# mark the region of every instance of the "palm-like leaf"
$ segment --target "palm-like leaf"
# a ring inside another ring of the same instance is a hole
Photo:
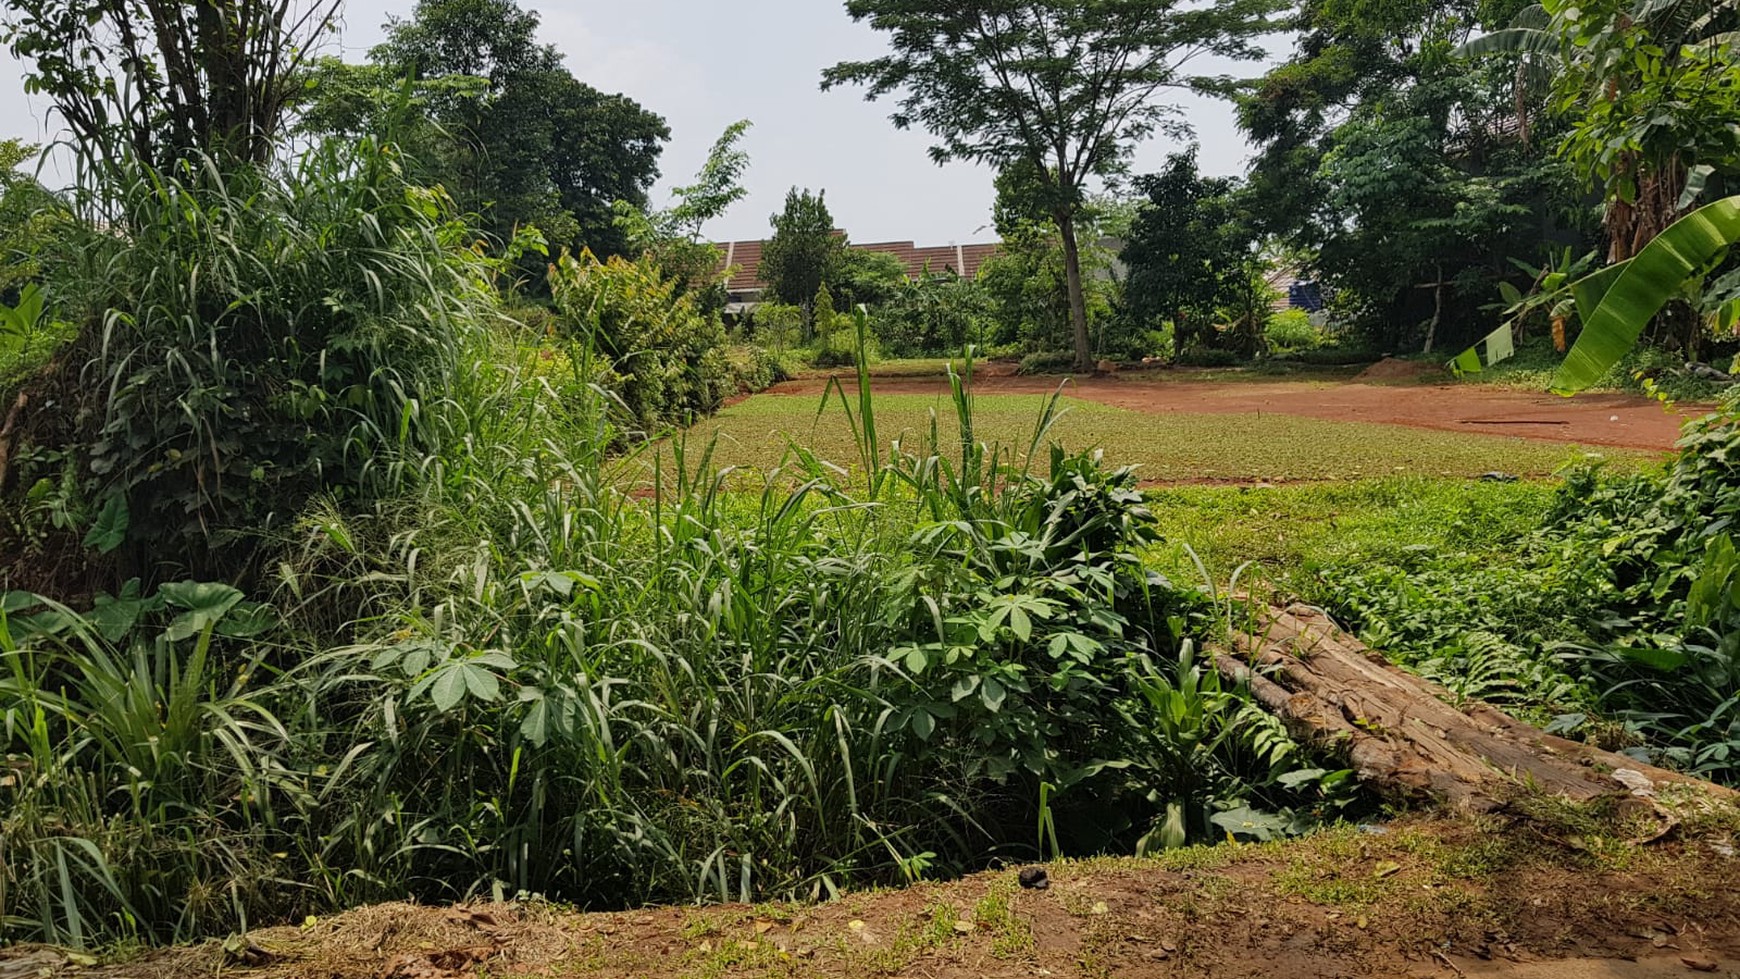
[[[1717,201],[1682,218],[1653,240],[1630,261],[1613,265],[1579,281],[1573,288],[1584,329],[1556,375],[1553,392],[1569,396],[1598,382],[1635,344],[1644,327],[1670,298],[1679,293],[1688,280],[1706,271],[1723,253],[1740,239],[1740,195]]]

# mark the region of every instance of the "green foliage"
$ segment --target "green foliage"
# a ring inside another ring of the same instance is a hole
[[[1734,127],[1740,116],[1740,69],[1734,57],[1740,12],[1733,4],[1678,0],[1635,4],[1614,0],[1586,3],[1551,0],[1521,11],[1510,28],[1465,46],[1465,55],[1517,55],[1549,81],[1552,111],[1568,123],[1559,150],[1582,177],[1601,187],[1608,202],[1607,223],[1613,261],[1629,259],[1711,185],[1740,178],[1740,142]]]
[[[120,939],[188,940],[386,898],[437,900],[528,892],[600,908],[663,901],[815,898],[860,885],[970,869],[1032,848],[1041,807],[1053,812],[1066,847],[1128,846],[1175,807],[1194,812],[1312,805],[1318,790],[1281,780],[1304,762],[1278,729],[1180,653],[1179,632],[1201,600],[1145,573],[1130,548],[1153,533],[1130,474],[1057,450],[1037,473],[976,438],[967,386],[955,385],[956,425],[967,437],[910,440],[886,463],[865,375],[852,417],[869,470],[849,476],[793,446],[785,470],[740,493],[678,443],[673,479],[644,495],[616,486],[605,454],[615,441],[608,398],[590,379],[588,344],[545,339],[529,358],[502,355],[528,338],[471,333],[453,395],[464,431],[423,462],[431,478],[372,512],[310,507],[279,572],[286,625],[224,585],[175,584],[150,597],[130,588],[83,615],[13,594],[0,602],[0,750],[24,777],[0,779],[9,935],[83,945]],[[924,655],[941,635],[958,655]]]
[[[126,183],[138,166],[168,172],[183,164],[202,166],[209,161],[226,171],[232,164],[261,165],[270,161],[282,132],[287,106],[301,82],[302,71],[338,15],[339,0],[262,4],[241,0],[209,0],[194,11],[144,0],[8,0],[2,29],[11,53],[26,64],[24,90],[51,99],[60,120],[73,135],[72,148],[84,167],[107,169],[106,179]]]
[[[1553,391],[1570,395],[1599,381],[1636,343],[1646,325],[1670,299],[1682,293],[1688,282],[1699,284],[1740,238],[1740,196],[1711,203],[1674,223],[1630,259],[1579,280],[1572,288],[1584,328],[1554,380]]]
[[[273,623],[272,613],[224,585],[172,584],[146,597],[135,580],[115,596],[101,596],[87,615],[19,593],[0,593],[0,714],[4,715],[8,776],[0,779],[0,825],[9,849],[0,877],[8,933],[79,947],[124,937],[163,940],[238,930],[265,907],[287,916],[309,905],[310,892],[285,871],[285,854],[269,851],[264,827],[275,826],[276,844],[302,839],[321,802],[313,757],[295,757],[291,731],[271,709],[287,706],[267,677],[269,646],[244,641]]]
[[[1731,600],[1740,573],[1729,531],[1740,504],[1740,476],[1733,461],[1740,443],[1740,416],[1727,409],[1688,426],[1678,457],[1668,471],[1621,474],[1588,467],[1572,472],[1549,506],[1524,524],[1481,522],[1460,518],[1454,540],[1421,541],[1421,546],[1332,563],[1315,571],[1311,594],[1358,626],[1362,638],[1443,684],[1456,696],[1508,704],[1564,733],[1577,733],[1652,760],[1732,783],[1740,774],[1740,611]]]
[[[992,304],[984,289],[976,282],[948,272],[927,274],[909,282],[903,276],[893,295],[874,315],[875,330],[881,345],[890,355],[900,357],[939,356],[958,351],[970,343],[982,347],[992,330]]]
[[[862,304],[876,310],[901,296],[908,281],[905,265],[898,257],[890,253],[858,248],[847,248],[840,256],[830,282],[841,304],[849,309]]]
[[[13,139],[0,140],[0,243],[0,297],[11,299],[25,284],[40,277],[43,253],[53,244],[56,224],[65,220],[64,207],[23,169],[38,155],[38,148]]]
[[[919,123],[936,138],[930,154],[938,163],[961,159],[995,166],[1025,211],[1049,218],[1059,235],[1069,302],[1070,343],[1079,369],[1091,366],[1091,342],[1076,224],[1086,204],[1089,181],[1122,173],[1136,144],[1168,124],[1175,109],[1156,98],[1168,87],[1224,94],[1229,80],[1188,74],[1191,60],[1205,54],[1236,60],[1254,60],[1263,54],[1255,38],[1274,29],[1270,16],[1285,5],[1267,0],[1222,0],[1190,6],[1175,0],[1052,0],[1041,3],[996,2],[972,9],[944,0],[848,0],[848,14],[889,35],[893,52],[875,60],[840,63],[824,71],[823,89],[846,84],[864,85],[869,99],[896,96],[900,106],[891,119],[899,129]]]
[[[1329,341],[1325,331],[1313,323],[1310,314],[1300,309],[1287,309],[1275,315],[1266,328],[1264,339],[1271,352],[1280,353],[1314,350],[1325,345]]]
[[[255,535],[286,526],[311,497],[328,492],[352,500],[387,493],[413,474],[392,464],[398,453],[425,453],[445,436],[441,411],[464,333],[477,327],[493,308],[483,278],[487,272],[441,194],[407,185],[394,152],[378,145],[328,143],[292,165],[222,171],[189,164],[167,173],[135,168],[130,182],[113,188],[128,222],[126,236],[105,227],[79,227],[68,251],[78,263],[58,269],[60,316],[79,325],[91,356],[89,399],[77,436],[87,498],[98,509],[118,495],[132,514],[127,561],[186,561],[189,568],[219,569],[251,552]]]
[[[1639,344],[1626,353],[1609,371],[1584,390],[1590,392],[1622,392],[1683,402],[1715,402],[1732,386],[1689,369],[1683,355],[1648,344]],[[1465,382],[1499,385],[1538,392],[1550,389],[1564,362],[1564,356],[1555,351],[1549,336],[1536,336],[1518,344],[1514,358],[1462,378]]]
[[[724,285],[729,270],[723,269],[719,249],[702,238],[704,224],[718,217],[748,193],[741,181],[749,163],[748,155],[737,146],[752,124],[745,119],[728,126],[711,149],[693,184],[673,188],[674,201],[665,209],[650,212],[630,199],[614,201],[615,221],[631,249],[652,255],[665,274],[676,278],[685,290],[701,292],[703,308],[722,308],[726,299]]]
[[[574,78],[553,46],[537,41],[540,17],[512,0],[420,0],[409,18],[391,20],[386,41],[371,52],[367,67],[324,61],[313,71],[302,128],[320,135],[369,136],[397,141],[417,167],[417,181],[446,188],[464,212],[480,215],[484,230],[500,241],[510,241],[523,228],[536,227],[558,247],[613,256],[631,248],[616,220],[616,201],[644,209],[669,130],[664,120],[623,95],[606,94]]]
[[[817,311],[813,304],[817,291],[832,278],[845,250],[845,239],[835,233],[832,217],[825,204],[825,193],[812,194],[794,187],[788,192],[783,211],[769,218],[775,234],[764,244],[759,273],[772,297],[785,304],[801,306],[805,312],[804,335],[806,339],[815,335]]]
[[[1298,52],[1240,99],[1240,125],[1260,148],[1249,179],[1250,211],[1259,228],[1305,253],[1336,313],[1377,350],[1419,349],[1430,332],[1434,347],[1460,348],[1498,325],[1489,306],[1497,282],[1513,277],[1509,256],[1538,254],[1543,241],[1582,248],[1595,223],[1572,169],[1551,154],[1561,124],[1544,113],[1542,90],[1511,63],[1459,61],[1454,48],[1479,30],[1503,26],[1504,6],[1460,0],[1433,0],[1395,5],[1325,2],[1306,3],[1300,9]]]
[[[1234,330],[1224,335],[1215,329],[1222,307],[1247,305],[1251,280],[1262,276],[1250,219],[1243,212],[1236,179],[1200,177],[1194,150],[1170,156],[1163,172],[1139,178],[1136,185],[1146,198],[1135,219],[1121,257],[1130,270],[1123,294],[1122,314],[1148,329],[1170,321],[1174,329],[1174,350],[1181,355],[1212,346],[1251,355],[1262,331]]]
[[[666,277],[650,254],[632,262],[617,255],[602,263],[587,250],[577,258],[563,255],[551,272],[551,289],[566,333],[595,348],[607,360],[598,379],[619,400],[624,427],[631,435],[646,438],[715,410],[737,390],[725,349],[726,335],[718,316],[701,313],[694,294],[681,291],[677,280]]]

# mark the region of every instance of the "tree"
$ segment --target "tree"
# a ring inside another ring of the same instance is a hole
[[[1189,64],[1203,55],[1249,60],[1261,56],[1255,37],[1274,29],[1269,16],[1283,6],[1275,0],[1216,0],[1192,5],[1179,0],[988,0],[967,4],[945,0],[847,0],[849,15],[889,34],[894,52],[875,60],[840,63],[824,72],[823,89],[845,84],[865,85],[870,100],[899,93],[893,124],[903,129],[919,123],[938,139],[930,154],[939,163],[957,159],[986,162],[1000,169],[1023,165],[1034,177],[1035,204],[1053,217],[1062,242],[1077,368],[1093,366],[1076,224],[1091,180],[1121,173],[1133,146],[1162,127],[1174,128],[1175,107],[1154,101],[1157,92],[1173,88],[1224,94],[1228,80],[1186,74]]]
[[[907,271],[904,263],[896,256],[887,252],[847,248],[841,254],[832,285],[843,307],[849,310],[859,305],[879,307],[895,299],[907,284]]]
[[[1456,47],[1478,30],[1509,19],[1516,7],[1487,0],[1403,0],[1381,4],[1347,4],[1332,0],[1307,0],[1296,20],[1301,35],[1294,59],[1270,72],[1240,102],[1240,125],[1259,148],[1249,179],[1247,212],[1263,234],[1275,236],[1303,255],[1333,297],[1336,314],[1385,350],[1454,343],[1484,334],[1496,320],[1490,308],[1500,283],[1518,279],[1511,256],[1539,259],[1544,243],[1583,250],[1594,217],[1569,168],[1552,154],[1556,123],[1534,121],[1543,96],[1531,88],[1519,104],[1515,63],[1470,64],[1453,56]]]
[[[703,308],[722,306],[725,300],[723,285],[726,271],[721,266],[719,249],[703,238],[704,224],[720,216],[748,193],[741,180],[749,165],[749,155],[737,146],[752,124],[747,119],[729,125],[715,143],[692,184],[674,188],[672,205],[654,212],[633,201],[619,199],[613,203],[614,221],[631,249],[652,257],[661,269],[678,281],[680,290],[713,293],[702,300]]]
[[[1124,293],[1125,313],[1149,329],[1168,319],[1173,323],[1175,347],[1180,353],[1212,340],[1215,315],[1220,306],[1235,304],[1248,284],[1255,255],[1254,232],[1235,199],[1239,182],[1231,178],[1205,178],[1198,173],[1195,150],[1171,155],[1162,172],[1136,179],[1147,200],[1134,219],[1122,257],[1129,271]]]
[[[1017,164],[998,173],[993,211],[994,224],[1002,242],[1000,250],[981,267],[975,281],[989,298],[998,326],[997,342],[1020,342],[1029,352],[1046,354],[1074,349],[1072,303],[1062,238],[1051,214],[1036,205],[1030,168]],[[1122,222],[1122,206],[1101,198],[1092,201],[1076,215],[1078,238],[1085,243],[1079,250],[1083,302],[1093,356],[1132,352],[1124,342],[1107,343],[1106,326],[1111,320],[1111,294],[1116,291],[1110,272],[1113,255],[1098,243],[1109,232],[1103,221],[1112,216],[1114,226]]]
[[[1735,0],[1578,0],[1548,0],[1520,11],[1510,28],[1475,40],[1461,49],[1465,55],[1524,55],[1551,83],[1551,110],[1570,124],[1560,143],[1560,152],[1587,178],[1605,191],[1609,262],[1628,260],[1693,204],[1712,180],[1740,181],[1740,33],[1740,3]],[[1530,72],[1518,72],[1519,85],[1529,80]]]
[[[387,134],[404,145],[426,181],[444,185],[463,209],[479,214],[485,229],[503,241],[527,225],[538,227],[553,244],[575,250],[585,246],[604,256],[630,249],[613,207],[618,199],[644,208],[669,131],[665,121],[625,96],[606,94],[574,78],[553,46],[537,42],[538,14],[520,8],[516,0],[420,0],[410,18],[390,21],[387,41],[373,50],[368,67],[323,61],[312,74],[315,85],[302,125],[315,133]]]
[[[13,54],[30,66],[24,82],[27,92],[48,96],[74,136],[78,151],[92,162],[111,167],[126,155],[159,170],[188,157],[207,154],[220,164],[264,162],[272,152],[302,65],[335,18],[341,0],[6,0],[5,38]]]
[[[806,340],[813,331],[816,315],[814,304],[816,293],[835,271],[845,249],[845,238],[835,233],[831,215],[825,204],[825,191],[815,194],[793,187],[788,193],[783,211],[769,218],[775,234],[764,245],[759,274],[778,301],[803,307]]]
[[[41,276],[40,256],[53,242],[55,225],[64,210],[63,206],[24,166],[38,155],[39,148],[14,139],[0,140],[0,305],[15,302],[21,289]]]

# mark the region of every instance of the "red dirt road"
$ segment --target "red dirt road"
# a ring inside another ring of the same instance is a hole
[[[1464,433],[1508,436],[1579,445],[1667,451],[1674,447],[1684,420],[1708,412],[1708,406],[1681,404],[1670,410],[1658,402],[1632,395],[1595,394],[1564,398],[1548,394],[1466,384],[1373,384],[1354,381],[1204,381],[1168,372],[1135,372],[1072,378],[1065,389],[1068,395],[1143,413],[1282,414],[1336,421],[1366,422]],[[1061,379],[986,372],[975,378],[974,391],[983,394],[1049,394],[1057,389]],[[872,378],[874,391],[889,394],[947,394],[942,378]],[[773,386],[768,394],[817,396],[824,390],[827,379],[809,378]]]

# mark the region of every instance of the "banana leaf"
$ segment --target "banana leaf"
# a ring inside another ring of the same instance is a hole
[[[1560,49],[1560,43],[1556,36],[1549,31],[1528,27],[1510,27],[1477,37],[1459,46],[1454,52],[1455,56],[1468,59],[1501,55],[1545,55],[1557,53]]]
[[[1598,382],[1635,345],[1643,329],[1669,299],[1679,294],[1688,279],[1704,271],[1740,238],[1740,195],[1715,202],[1681,218],[1628,261],[1611,266],[1577,282],[1572,288],[1584,329],[1554,378],[1553,393],[1569,396]]]

